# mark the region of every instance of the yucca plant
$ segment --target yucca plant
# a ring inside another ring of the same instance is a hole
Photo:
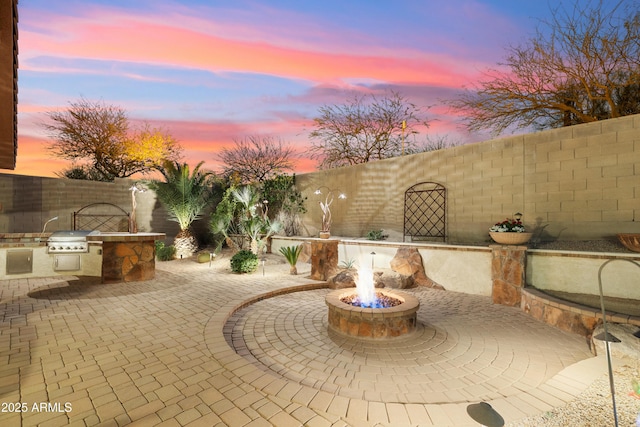
[[[237,202],[241,204],[242,208],[242,213],[240,217],[240,227],[243,233],[249,237],[251,251],[255,254],[259,254],[266,243],[269,237],[278,232],[282,229],[282,225],[277,221],[271,221],[266,214],[265,209],[258,213],[258,207],[260,206],[258,193],[250,186],[244,186],[244,187],[232,189],[232,193]]]
[[[210,186],[207,180],[212,173],[199,170],[204,162],[198,163],[191,174],[188,164],[168,161],[164,165],[161,171],[165,179],[165,183],[155,180],[150,182],[149,186],[155,191],[159,201],[164,205],[168,212],[169,219],[178,223],[181,230],[174,239],[174,244],[177,258],[190,257],[198,248],[198,242],[191,232],[190,227],[193,222],[198,219],[206,205]]]
[[[297,275],[297,268],[296,266],[298,258],[302,251],[302,244],[297,246],[283,247],[280,248],[280,253],[282,253],[290,265],[290,275]]]

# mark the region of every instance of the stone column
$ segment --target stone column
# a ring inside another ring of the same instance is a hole
[[[522,294],[522,289],[525,285],[526,246],[496,245],[490,245],[492,252],[492,297],[493,303],[510,306],[520,306]]]
[[[337,272],[338,258],[338,240],[330,240],[321,239],[311,241],[311,279],[316,280],[327,280]]]

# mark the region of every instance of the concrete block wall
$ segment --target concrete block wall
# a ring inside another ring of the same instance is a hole
[[[85,206],[94,203],[110,203],[118,206],[127,212],[131,212],[131,194],[129,190],[135,180],[119,179],[112,183],[4,174],[0,174],[0,233],[41,232],[46,221],[58,215],[59,219],[48,224],[46,232],[73,229],[73,213]],[[177,223],[168,221],[166,211],[156,199],[154,192],[136,193],[137,206],[136,213],[139,231],[150,231],[164,233],[172,237],[179,231]]]
[[[321,197],[314,194],[315,189],[334,189],[336,197],[332,205],[334,235],[360,237],[375,229],[382,229],[401,238],[403,230],[405,191],[413,185],[428,181],[439,183],[447,189],[446,213],[448,241],[452,243],[489,242],[488,229],[492,224],[518,212],[523,212],[525,225],[531,230],[537,229],[542,240],[566,239],[570,240],[613,239],[616,233],[640,233],[640,114],[595,123],[497,139],[447,149],[390,159],[349,167],[297,175],[297,186],[307,198],[308,213],[303,216],[303,234],[316,235],[322,218],[318,203]],[[47,232],[72,228],[72,213],[91,203],[105,202],[115,204],[130,213],[132,180],[118,180],[112,183],[0,174],[0,232],[39,232],[48,218],[61,217],[47,226]],[[139,230],[166,233],[171,239],[178,231],[177,224],[167,220],[166,212],[152,192],[137,194],[137,215]],[[206,234],[206,220],[194,222],[194,228]],[[347,200],[336,199],[339,191],[346,193]]]
[[[308,211],[303,220],[303,228],[308,235],[314,235],[319,227],[321,214],[315,189],[323,187],[346,193],[347,200],[335,200],[332,206],[334,235],[359,237],[374,229],[381,229],[402,236],[404,215],[404,193],[413,184],[430,181],[437,182],[447,188],[447,240],[456,243],[488,241],[488,227],[517,212],[523,213],[525,225],[544,241],[559,239],[570,240],[613,239],[616,233],[640,233],[640,151],[640,114],[600,122],[497,139],[431,152],[423,153],[337,169],[297,175],[297,186],[307,198]]]

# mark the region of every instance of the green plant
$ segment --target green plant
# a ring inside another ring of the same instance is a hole
[[[230,262],[232,271],[238,273],[250,273],[256,270],[258,266],[259,262],[257,255],[250,251],[246,250],[241,250],[232,257]]]
[[[198,244],[190,229],[192,222],[198,219],[207,202],[210,185],[209,177],[212,173],[199,170],[204,162],[198,163],[191,173],[187,163],[182,164],[176,161],[167,161],[161,170],[166,182],[155,181],[149,181],[149,187],[155,191],[158,199],[165,207],[168,213],[169,219],[178,223],[180,230],[174,241],[179,256],[189,257],[197,250]]]
[[[233,195],[234,187],[232,186],[226,189],[221,200],[217,205],[215,210],[212,214],[209,223],[209,228],[213,236],[216,248],[221,247],[224,242],[233,249],[233,242],[229,235],[240,234],[239,221],[239,214],[240,206]]]
[[[355,265],[355,261],[354,259],[351,259],[343,261],[340,263],[340,267],[346,269],[350,269],[354,267]]]
[[[380,230],[372,230],[368,232],[366,238],[369,240],[383,240],[387,238],[388,236],[383,234],[383,229],[378,229]]]
[[[159,261],[168,261],[172,260],[176,258],[176,250],[175,246],[171,245],[167,246],[161,241],[156,241],[155,244],[156,251],[156,255]]]
[[[306,198],[302,196],[295,186],[295,174],[293,175],[278,175],[275,177],[267,180],[262,183],[262,198],[268,202],[271,219],[275,218],[282,224],[285,235],[291,236],[300,234],[300,215],[305,213],[306,209],[304,205]]]
[[[239,224],[242,231],[250,240],[251,250],[254,254],[258,254],[263,248],[270,236],[278,232],[282,229],[282,225],[277,221],[270,221],[267,212],[268,203],[259,201],[259,195],[253,187],[249,186],[245,186],[238,189],[233,189],[232,194],[238,204],[242,207]]]
[[[302,244],[297,246],[283,247],[280,248],[280,253],[282,253],[290,265],[290,275],[297,275],[297,269],[296,264],[300,254],[302,251]]]

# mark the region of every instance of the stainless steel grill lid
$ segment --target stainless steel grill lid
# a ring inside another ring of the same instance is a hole
[[[86,236],[91,235],[98,234],[100,233],[96,231],[86,230],[64,230],[53,232],[47,241],[53,242],[72,241],[86,241]]]
[[[99,234],[99,231],[85,230],[62,230],[53,232],[47,241],[48,253],[75,253],[88,252],[89,250],[88,243],[85,236]]]

